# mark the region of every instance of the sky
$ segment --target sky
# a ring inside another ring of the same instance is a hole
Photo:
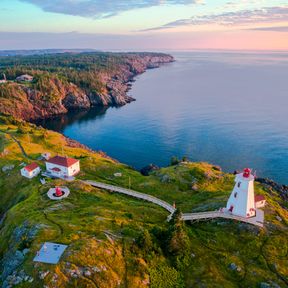
[[[64,49],[87,48],[106,50],[144,51],[210,49],[245,50],[288,50],[288,0],[147,0],[29,0],[0,0],[0,50],[23,49],[47,49],[60,48]]]

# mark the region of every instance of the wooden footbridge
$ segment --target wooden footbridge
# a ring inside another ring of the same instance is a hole
[[[85,182],[85,183],[95,187],[100,188],[114,192],[115,192],[127,195],[150,202],[162,207],[172,214],[175,212],[175,208],[171,205],[166,202],[155,197],[150,195],[138,192],[128,189],[112,185],[106,184],[101,182],[97,182],[88,180],[83,182]]]
[[[185,221],[192,220],[190,221],[206,220],[214,218],[221,218],[230,219],[238,221],[243,222],[261,227],[265,226],[264,225],[264,213],[261,209],[256,209],[256,215],[255,217],[247,218],[231,214],[230,212],[220,211],[198,212],[200,213],[186,213],[182,214],[182,219]]]
[[[256,217],[246,218],[231,214],[232,213],[221,211],[198,212],[196,213],[183,213],[181,218],[185,221],[196,221],[207,220],[215,218],[220,218],[231,219],[262,227],[264,226],[264,212],[258,208],[256,211]],[[176,209],[168,203],[153,196],[147,194],[124,188],[100,182],[93,181],[87,180],[82,182],[92,186],[114,192],[123,194],[140,199],[153,203],[167,210],[170,214],[168,217],[168,222]]]

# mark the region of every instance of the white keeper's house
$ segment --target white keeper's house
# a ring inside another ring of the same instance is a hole
[[[79,160],[72,158],[64,157],[60,156],[56,156],[46,161],[46,169],[48,173],[55,177],[63,178],[67,178],[72,177],[79,173],[80,171],[80,164]]]
[[[38,164],[34,162],[26,166],[21,169],[21,175],[25,177],[30,179],[36,176],[40,173],[41,170]]]
[[[16,81],[21,82],[32,82],[33,80],[33,76],[26,74],[22,75],[21,75],[16,78]]]

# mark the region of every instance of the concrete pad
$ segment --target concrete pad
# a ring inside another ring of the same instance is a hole
[[[255,219],[257,223],[264,224],[264,220],[265,216],[264,215],[264,211],[260,209],[256,209],[256,215]]]
[[[51,264],[56,264],[59,262],[60,258],[68,246],[66,245],[59,244],[57,243],[45,242],[41,248],[40,251],[37,252],[37,254],[33,260],[35,262],[39,262]]]

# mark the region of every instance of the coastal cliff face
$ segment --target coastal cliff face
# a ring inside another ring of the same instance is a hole
[[[64,114],[73,109],[88,109],[93,106],[121,106],[136,100],[126,94],[132,85],[133,78],[149,69],[158,67],[162,64],[172,62],[174,57],[166,54],[154,53],[139,53],[113,54],[113,53],[104,59],[99,60],[99,56],[92,57],[92,61],[99,61],[93,66],[84,58],[82,67],[81,64],[73,65],[77,56],[69,56],[69,67],[65,71],[62,66],[66,65],[68,61],[57,62],[52,68],[58,72],[49,72],[52,70],[48,65],[47,69],[35,64],[35,69],[30,71],[26,68],[21,67],[21,72],[31,74],[34,78],[33,83],[17,83],[11,80],[20,72],[14,75],[7,69],[2,71],[12,75],[7,83],[0,85],[0,113],[29,121],[61,114]]]

